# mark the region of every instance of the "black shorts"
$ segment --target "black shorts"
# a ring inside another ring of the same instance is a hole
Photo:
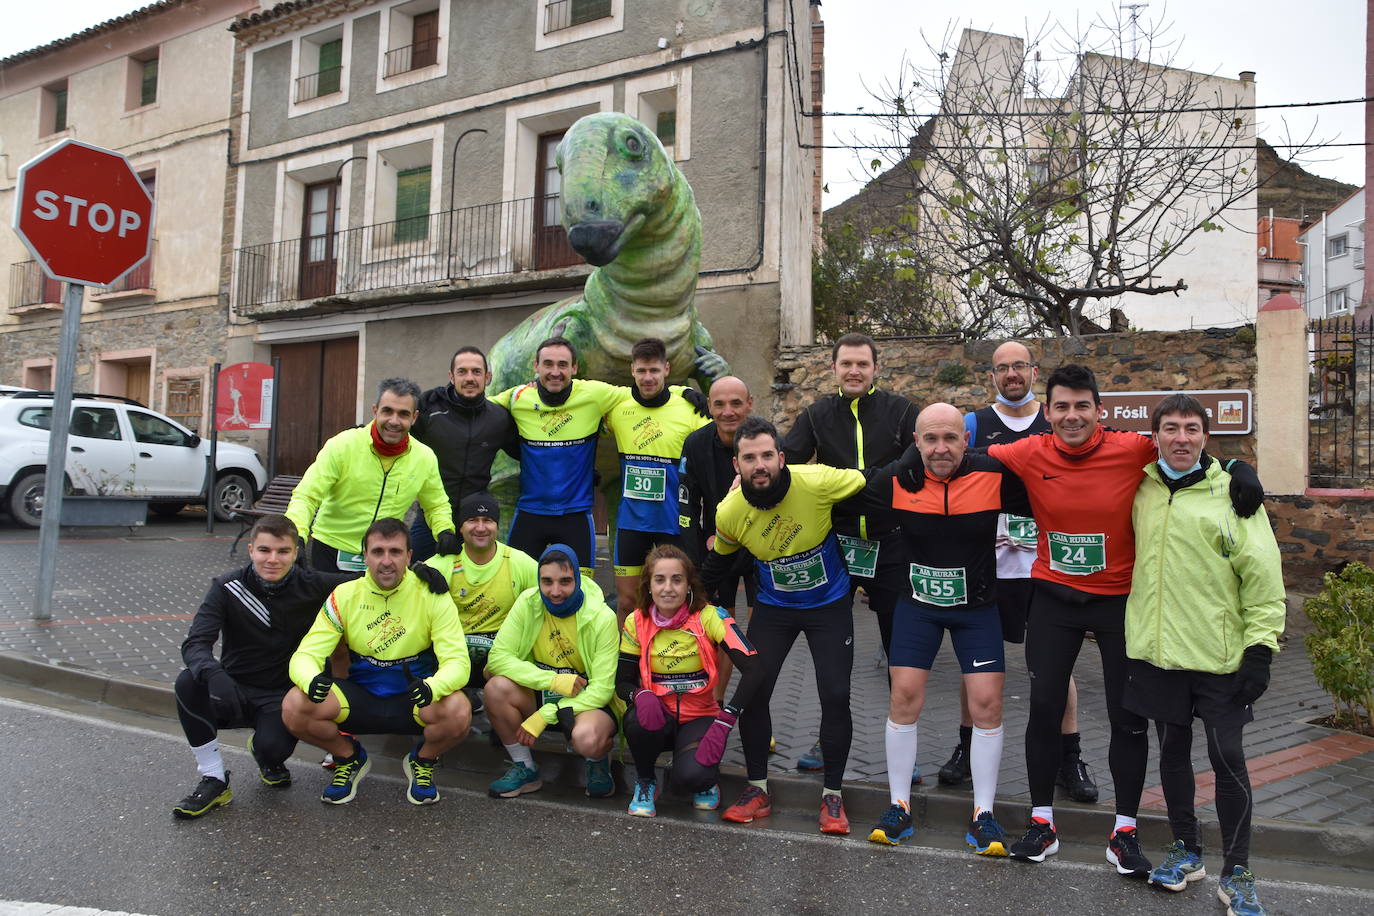
[[[576,552],[578,565],[583,568],[594,569],[596,561],[596,542],[594,524],[591,511],[554,515],[543,515],[517,509],[512,519],[509,532],[509,545],[538,560],[548,546],[557,543],[565,544]]]
[[[470,664],[470,672],[466,688],[483,688],[486,680],[484,671],[488,660],[490,649],[497,633],[469,633],[465,634]]]
[[[677,532],[667,533],[617,529],[612,558],[615,576],[637,576],[641,574],[645,559],[653,547],[668,544],[680,546],[681,540]]]
[[[733,555],[735,559],[731,568],[722,578],[716,592],[710,599],[713,603],[728,610],[734,610],[737,606],[738,589],[742,583],[744,587],[747,607],[751,608],[755,606],[757,595],[756,567],[752,555],[746,550],[740,549]]]
[[[997,604],[999,610],[1003,641],[1019,644],[1024,643],[1026,626],[1033,590],[1033,580],[1029,578],[999,579],[996,586]]]
[[[343,679],[333,682],[343,695],[345,703],[340,718],[335,721],[342,729],[354,734],[389,734],[422,735],[425,727],[418,720],[418,710],[411,701],[408,692],[385,697],[374,694],[350,680]]]
[[[1247,724],[1254,719],[1252,707],[1240,705],[1234,701],[1236,673],[1217,674],[1188,670],[1166,670],[1139,659],[1127,658],[1127,676],[1122,705],[1131,712],[1149,719],[1188,727],[1196,716],[1207,723],[1219,724],[1233,722]]]

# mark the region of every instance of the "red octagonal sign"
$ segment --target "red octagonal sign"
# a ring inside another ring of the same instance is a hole
[[[67,138],[24,165],[19,171],[14,228],[41,266],[55,279],[80,284],[109,287],[148,257],[155,205],[133,167],[122,154]]]

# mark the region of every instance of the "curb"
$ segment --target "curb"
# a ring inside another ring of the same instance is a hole
[[[174,715],[175,701],[171,686],[136,678],[119,678],[70,665],[56,664],[20,653],[0,651],[0,677],[61,695],[164,718]],[[1252,827],[1252,853],[1255,857],[1364,871],[1374,857],[1374,833],[1366,828],[1255,818]],[[971,813],[971,793],[922,786],[912,787],[912,821],[921,828],[962,837]],[[768,773],[774,804],[801,818],[811,817],[819,808],[820,778],[772,772]],[[1056,822],[1062,833],[1075,840],[1090,836],[1108,837],[1114,825],[1114,813],[1106,807],[1056,801]],[[848,782],[845,788],[845,805],[857,836],[863,824],[876,821],[889,804],[888,787],[869,782]],[[1029,804],[998,800],[999,819],[1013,832],[1029,817]],[[738,767],[721,769],[723,803],[743,789],[746,775]],[[1140,824],[1154,836],[1169,836],[1168,819],[1161,813],[1146,810],[1139,815]],[[1203,844],[1212,849],[1221,849],[1219,826],[1212,820],[1202,821]],[[559,754],[559,748],[543,743],[539,750]]]

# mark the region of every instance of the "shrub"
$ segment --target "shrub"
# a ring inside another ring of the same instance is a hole
[[[1374,570],[1359,562],[1351,562],[1342,572],[1325,574],[1323,590],[1303,607],[1316,628],[1306,638],[1314,675],[1319,685],[1332,696],[1338,718],[1352,719],[1358,730],[1369,732],[1374,729]]]
[[[935,378],[939,384],[952,387],[957,387],[966,383],[970,377],[967,367],[961,363],[950,363],[940,368],[937,372]]]

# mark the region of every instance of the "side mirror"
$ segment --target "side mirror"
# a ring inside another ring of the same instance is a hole
[[[190,446],[194,448],[198,446],[202,440],[200,436],[194,433],[190,434]]]

